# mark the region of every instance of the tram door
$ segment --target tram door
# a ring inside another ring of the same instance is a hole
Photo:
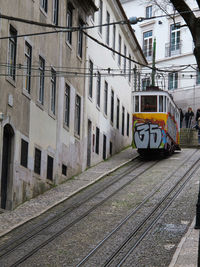
[[[2,164],[1,183],[1,208],[4,209],[6,208],[6,204],[8,191],[9,177],[11,174],[11,160],[12,142],[14,134],[13,130],[10,125],[6,125],[4,128],[3,137],[3,143],[2,160]]]
[[[88,133],[87,148],[87,166],[90,167],[91,161],[91,145],[92,129],[92,123],[89,119],[88,121]]]

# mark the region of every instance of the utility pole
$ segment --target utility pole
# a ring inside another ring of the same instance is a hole
[[[156,40],[154,37],[153,46],[152,63],[152,84],[150,85],[155,86],[155,72],[156,74],[155,66],[155,62],[156,48]]]

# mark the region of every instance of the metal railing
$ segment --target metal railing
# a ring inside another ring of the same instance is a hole
[[[165,46],[165,57],[170,57],[178,55],[182,54],[181,53],[182,45],[182,41],[179,42],[174,44],[175,43],[166,43]]]

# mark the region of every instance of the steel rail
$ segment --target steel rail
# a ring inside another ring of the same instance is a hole
[[[13,246],[13,242],[21,241],[18,245],[13,248],[15,248],[32,237],[44,230],[48,227],[59,221],[61,219],[66,216],[71,212],[78,208],[94,197],[102,192],[109,186],[111,186],[116,183],[122,178],[134,170],[138,168],[144,164],[140,163],[135,166],[132,166],[126,170],[127,171],[122,174],[121,174],[116,177],[101,188],[97,190],[92,194],[88,195],[84,200],[76,202],[73,206],[66,208],[60,210],[59,213],[49,220],[50,219],[44,220],[41,223],[37,224],[33,227],[31,227],[31,230],[21,235],[18,235],[16,239],[14,240],[13,239],[5,245],[1,246],[0,249],[0,259],[10,252],[12,250],[4,252],[2,252],[9,248],[9,246]],[[0,237],[0,239],[7,235],[8,234],[14,231],[18,228],[22,227],[22,225],[21,225],[16,228],[3,236]],[[107,174],[101,178],[101,180],[108,176],[113,172]],[[131,161],[137,160],[140,157],[138,156]],[[60,203],[50,209],[49,211],[58,206]],[[28,237],[22,240],[22,238],[26,237],[28,234]],[[69,199],[62,201],[62,203],[66,201]],[[126,164],[130,164],[130,162]],[[36,218],[32,219],[33,220]]]
[[[200,168],[200,164],[197,164],[200,162],[200,158],[198,158],[195,162],[189,169],[176,183],[167,193],[151,212],[147,215],[137,227],[124,241],[118,248],[106,261],[102,266],[102,267],[106,267],[111,265],[112,261],[119,255],[128,243],[130,243],[134,237],[142,228],[161,206],[174,191],[187,175],[189,175],[181,186],[175,193],[171,198],[171,200],[167,204],[158,214],[153,220],[151,223],[134,243],[134,244],[125,254],[117,265],[114,266],[120,267],[139,244],[149,232],[151,229],[161,217],[168,208],[173,202],[174,200],[180,193],[188,182],[192,177],[193,174]],[[190,174],[188,173],[192,170]],[[197,165],[196,167],[194,166]]]
[[[44,241],[41,245],[41,246],[36,247],[32,252],[28,253],[26,259],[22,260],[22,258],[19,263],[18,261],[13,265],[10,266],[16,266],[25,260],[32,255],[41,248],[46,245],[58,236],[65,232],[66,231],[75,224],[84,218],[90,213],[96,209],[106,201],[121,190],[126,186],[136,179],[139,176],[146,171],[154,166],[159,161],[156,161],[144,170],[137,175],[132,178],[134,179],[132,179],[123,185],[123,186],[116,190],[110,195],[94,206],[86,212],[81,216],[80,216],[61,230],[55,234],[46,241]],[[17,242],[18,240],[21,242],[9,250],[5,251],[7,247],[3,246],[5,252],[0,255],[0,260],[7,255],[11,253],[16,249],[22,244],[24,244],[24,242],[28,241],[35,237],[35,236],[41,232],[54,224],[64,217],[65,217],[69,214],[63,214],[63,210],[60,217],[55,219],[54,221],[46,225],[40,229],[35,233],[33,233],[24,240],[20,239],[20,240],[17,237]],[[123,177],[127,175],[144,164],[144,161],[136,166],[132,167],[130,167],[127,171],[120,175],[108,184],[111,186],[116,183]],[[106,186],[105,186],[99,190],[98,190],[93,194],[88,197],[87,200],[82,201],[76,208],[81,205],[88,201],[105,190],[105,188],[109,188],[107,183]],[[10,243],[13,242],[12,240]],[[13,244],[8,244],[10,245],[14,244],[12,243]]]
[[[144,200],[129,213],[107,236],[103,239],[87,254],[76,266],[77,267],[79,267],[86,263],[89,259],[89,258],[93,256],[102,245],[114,234],[133,216],[149,199],[157,193],[166,182],[166,181],[174,175],[177,171],[178,170],[180,170],[180,166],[178,166],[174,171],[165,178],[166,179],[148,195],[146,196]],[[190,156],[184,160],[185,161],[180,164],[183,165],[189,160],[187,159],[191,157],[191,156]],[[193,155],[198,151],[197,149]]]

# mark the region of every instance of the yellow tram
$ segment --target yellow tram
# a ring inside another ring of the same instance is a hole
[[[164,152],[165,155],[170,155],[176,150],[180,150],[180,117],[179,110],[173,100],[171,96],[168,92],[153,88],[154,89],[150,88],[145,91],[133,91],[133,112],[132,116],[133,128],[133,137],[132,144],[133,148],[137,148],[139,153],[142,155],[148,154],[152,152]]]

